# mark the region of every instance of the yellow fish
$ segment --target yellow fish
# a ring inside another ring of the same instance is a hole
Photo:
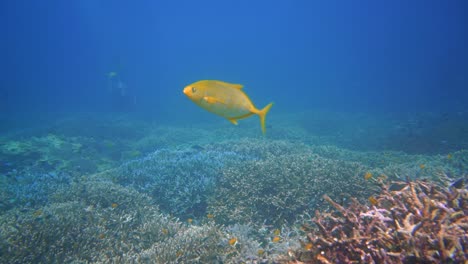
[[[364,176],[364,179],[367,180],[371,179],[373,176],[371,172],[366,172]]]
[[[233,237],[235,238],[232,238],[228,241],[229,245],[234,246],[237,244],[237,238]]]
[[[260,110],[255,107],[247,95],[242,91],[243,85],[237,84],[233,84],[221,81],[213,80],[201,80],[185,87],[183,93],[196,104],[202,108],[210,112],[226,118],[232,123],[236,125],[238,120],[249,117],[254,114],[259,115],[263,135],[266,131],[265,122],[265,118],[273,103],[268,104],[267,106]]]

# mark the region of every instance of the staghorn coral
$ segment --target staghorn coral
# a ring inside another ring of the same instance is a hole
[[[466,164],[468,160],[468,151],[462,150],[451,153],[449,157],[446,155],[415,155],[394,151],[355,151],[344,149],[335,146],[321,145],[316,146],[311,146],[311,151],[325,158],[337,160],[342,160],[352,162],[358,162],[363,165],[370,167],[374,175],[386,175],[392,179],[396,180],[408,177],[412,179],[419,179],[423,178],[435,181],[439,181],[441,172],[450,175],[463,175],[467,170]],[[422,163],[425,168],[420,168]]]
[[[100,169],[105,169],[115,164],[104,156],[102,151],[98,151],[89,146],[96,145],[96,140],[91,138],[73,137],[66,137],[62,135],[50,134],[42,136],[37,136],[24,138],[17,136],[11,138],[0,144],[0,160],[7,160],[12,170],[16,170],[24,173],[28,171],[36,173],[42,172],[47,173],[51,171],[60,172],[71,174],[88,173],[93,173]]]
[[[319,137],[303,138],[303,132],[271,121],[268,138],[244,138],[246,125],[240,129],[227,123],[220,128],[214,125],[208,129],[145,129],[152,132],[152,143],[143,140],[138,144],[142,129],[127,125],[121,135],[123,141],[110,134],[117,126],[99,127],[102,136],[90,131],[89,136],[98,138],[66,138],[60,135],[27,140],[34,149],[15,154],[1,154],[7,157],[17,157],[21,163],[10,160],[20,172],[15,172],[9,167],[3,167],[7,172],[0,185],[0,262],[11,263],[69,262],[82,263],[178,263],[182,262],[255,263],[274,263],[280,253],[289,252],[292,259],[308,262],[307,250],[290,251],[301,244],[298,235],[303,235],[299,229],[290,224],[299,214],[323,206],[322,195],[326,193],[344,209],[349,211],[347,193],[361,200],[373,192],[371,184],[379,174],[426,177],[440,172],[449,178],[466,171],[467,151],[453,152],[450,159],[445,155],[434,156],[408,155],[397,152],[368,152],[348,151],[337,147],[297,144],[292,141],[324,143]],[[376,218],[391,225],[393,218],[388,209],[380,205],[374,210],[364,206],[359,217],[369,220]],[[403,234],[414,227],[416,237],[426,224],[417,225],[418,216],[414,214],[398,221]],[[97,170],[91,166],[98,163],[98,172],[127,158],[138,158],[119,167],[97,174],[85,175]],[[37,154],[46,154],[44,162],[30,169],[18,167],[31,161],[42,160]],[[173,146],[175,142],[175,147],[163,149],[144,157],[135,154],[137,150],[144,154],[158,146]],[[192,224],[181,222],[171,215],[194,218]],[[362,178],[365,171],[370,171],[376,176],[366,183]],[[258,136],[256,119],[248,135]],[[60,139],[61,144],[42,145],[55,138]],[[335,214],[321,214],[325,222],[331,217],[340,218]],[[275,229],[280,229],[279,241],[275,240]],[[234,246],[228,242],[233,238],[238,240]],[[34,151],[39,147],[48,149],[42,152]],[[304,240],[301,245],[308,248],[308,240]],[[419,166],[422,162],[427,165],[423,171]],[[249,188],[253,189],[251,197],[246,194]],[[206,212],[215,216],[207,220]],[[46,173],[35,171],[40,166]],[[459,213],[455,212],[454,218],[461,219]],[[448,245],[448,251],[458,249]],[[289,140],[269,140],[277,138]]]
[[[59,191],[51,197],[52,202],[47,206],[32,208],[15,208],[0,216],[0,262],[11,263],[67,263],[71,262],[84,263],[128,263],[132,261],[141,260],[150,254],[151,249],[164,249],[164,254],[158,254],[158,259],[151,259],[149,263],[170,263],[174,260],[181,259],[191,260],[195,253],[202,259],[208,259],[214,256],[225,256],[232,249],[226,244],[222,244],[223,230],[215,225],[206,224],[202,226],[188,226],[183,224],[176,219],[161,213],[149,197],[132,190],[107,181],[97,181],[93,179],[73,183],[71,188]],[[183,250],[184,254],[177,256],[177,252],[170,251],[171,247]],[[214,241],[207,247],[201,246],[208,241]]]
[[[12,263],[62,263],[77,260],[84,262],[104,261],[111,256],[118,256],[130,252],[144,249],[154,243],[165,239],[160,228],[165,228],[173,232],[180,225],[174,220],[160,214],[149,198],[133,191],[108,182],[87,181],[82,183],[74,183],[71,188],[63,189],[52,195],[50,204],[41,207],[31,208],[14,208],[0,217],[0,240],[5,241],[0,246],[2,260]],[[147,223],[151,223],[152,228],[148,228]],[[117,205],[112,206],[111,202]]]
[[[222,261],[221,257],[224,256],[227,248],[227,244],[222,244],[221,241],[223,234],[219,228],[212,224],[207,224],[202,226],[190,226],[179,229],[177,233],[164,241],[164,243],[155,243],[149,248],[134,256],[129,256],[126,262],[131,259],[138,261],[136,262],[159,263],[212,263],[216,261]]]
[[[243,138],[239,140],[233,141],[224,141],[217,143],[209,145],[209,149],[220,151],[230,151],[244,155],[248,157],[252,157],[256,159],[266,159],[282,155],[290,155],[295,154],[310,153],[310,149],[307,145],[303,144],[292,143],[284,140],[264,140]]]
[[[216,216],[217,221],[227,224],[252,222],[259,225],[264,223],[279,226],[285,223],[294,221],[297,215],[313,208],[318,208],[321,203],[321,195],[327,192],[336,199],[347,200],[343,193],[349,193],[354,196],[365,197],[369,196],[372,191],[365,187],[363,176],[365,168],[357,163],[331,160],[322,158],[309,152],[305,152],[298,154],[273,156],[269,155],[264,159],[238,164],[231,164],[223,169],[223,173],[213,196],[209,201],[208,211]]]
[[[375,199],[374,206],[368,206],[360,203],[356,200],[348,207],[343,207],[326,195],[323,197],[336,209],[336,213],[318,212],[312,220],[315,228],[308,224],[303,225],[308,237],[302,244],[311,243],[311,248],[291,251],[289,256],[284,256],[279,259],[283,262],[296,263],[348,263],[352,262],[375,263],[462,263],[468,259],[468,189],[442,188],[433,183],[421,181],[413,182],[393,182],[389,184],[381,183],[382,191]]]
[[[221,174],[221,170],[226,163],[238,161],[246,159],[246,156],[231,151],[211,150],[207,149],[202,151],[198,151],[189,147],[188,149],[178,150],[161,149],[141,158],[126,163],[116,169],[107,171],[98,176],[110,178],[114,182],[126,186],[130,186],[141,192],[148,194],[159,204],[162,210],[183,218],[192,217],[197,217],[206,215],[206,211],[207,197],[212,194],[214,188],[217,180]]]
[[[4,210],[10,209],[15,206],[20,206],[33,207],[42,206],[48,203],[50,196],[55,192],[63,188],[67,188],[72,180],[71,175],[64,173],[57,173],[53,172],[45,173],[34,173],[30,172],[26,173],[20,173],[15,171],[7,175],[9,176],[0,176],[1,181],[0,188],[0,195],[2,198],[0,202],[0,213]]]
[[[106,180],[101,182],[95,177],[71,183],[71,188],[63,188],[51,196],[49,205],[34,208],[20,207],[9,210],[0,216],[0,262],[9,263],[182,263],[237,263],[243,261],[266,261],[280,254],[284,249],[286,244],[264,245],[256,237],[254,228],[248,225],[220,226],[209,220],[199,225],[182,223],[177,219],[161,213],[148,196],[137,192],[129,187],[124,187]],[[239,242],[235,245],[229,245],[228,240],[233,237],[237,237]],[[265,252],[259,256],[255,254],[262,246]]]

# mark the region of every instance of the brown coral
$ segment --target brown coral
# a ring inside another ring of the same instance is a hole
[[[432,183],[421,181],[413,182],[394,182],[387,184],[381,183],[382,190],[380,195],[376,197],[378,203],[374,206],[363,205],[356,200],[347,208],[341,206],[325,195],[324,198],[339,212],[335,213],[322,213],[317,211],[312,221],[317,228],[306,226],[307,240],[301,244],[310,243],[314,246],[294,251],[282,260],[291,263],[464,263],[468,258],[468,189],[443,188]]]

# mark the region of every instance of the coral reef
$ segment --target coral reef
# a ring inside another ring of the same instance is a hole
[[[418,181],[385,183],[380,181],[382,189],[380,194],[369,199],[371,205],[365,205],[356,200],[348,207],[341,206],[325,194],[324,199],[334,207],[336,212],[317,212],[310,223],[305,223],[302,227],[307,234],[306,239],[301,241],[303,248],[289,252],[289,256],[284,256],[280,258],[283,262],[296,263],[350,263],[354,262],[365,263],[463,263],[468,260],[468,190],[463,186],[441,187],[432,183],[419,180]]]
[[[128,162],[115,169],[104,172],[97,177],[105,177],[123,186],[129,186],[141,192],[151,196],[164,212],[170,213],[178,217],[185,218],[192,218],[206,215],[207,199],[213,193],[215,185],[221,173],[221,170],[226,163],[246,160],[246,156],[230,151],[213,150],[205,149],[201,151],[191,148],[176,150],[162,149],[154,152],[142,158]]]
[[[84,262],[97,262],[122,261],[126,255],[131,255],[148,249],[153,245],[167,245],[167,240],[182,231],[183,225],[175,219],[161,214],[150,198],[131,190],[109,182],[95,181],[85,181],[80,183],[74,183],[71,189],[64,189],[54,195],[50,204],[42,207],[15,209],[9,211],[0,217],[0,241],[0,252],[2,259],[12,263],[61,263],[73,261]],[[173,243],[184,243],[176,239]]]
[[[21,207],[25,206],[32,207],[42,206],[48,203],[51,195],[64,188],[68,188],[73,178],[69,174],[52,172],[46,173],[36,173],[28,172],[22,173],[16,172],[5,175],[0,175],[0,212],[10,209],[17,206]]]
[[[264,223],[276,226],[294,222],[297,216],[307,210],[314,210],[322,206],[321,196],[327,193],[335,199],[345,201],[351,196],[363,198],[371,194],[372,190],[366,187],[365,181],[362,176],[365,172],[366,168],[355,162],[340,161],[323,158],[315,154],[302,145],[297,145],[280,141],[251,141],[246,144],[234,144],[236,150],[247,148],[246,152],[260,158],[253,161],[246,161],[241,164],[237,163],[231,163],[223,169],[213,197],[209,200],[208,211],[216,216],[217,221],[225,224],[253,222],[260,225]]]
[[[435,181],[440,181],[440,174],[446,174],[453,177],[453,175],[462,175],[468,171],[468,150],[462,150],[442,155],[412,155],[396,151],[385,151],[381,152],[375,151],[354,151],[333,146],[324,145],[310,146],[311,151],[325,158],[336,160],[340,160],[352,162],[357,162],[369,168],[374,175],[385,175],[391,179],[396,180],[400,180],[408,178],[413,179],[419,179],[423,178]]]
[[[199,224],[183,223],[177,219],[161,212],[151,198],[134,190],[130,187],[124,187],[106,180],[101,180],[91,177],[71,184],[70,188],[62,188],[50,196],[48,205],[29,207],[16,207],[0,215],[0,262],[11,263],[171,263],[232,263],[262,259],[266,260],[279,255],[287,248],[286,242],[263,244],[254,234],[254,229],[248,225],[223,226],[215,224],[213,220],[209,219]],[[239,243],[229,244],[231,238],[236,238]]]
[[[404,151],[406,153],[431,155],[451,152],[468,148],[468,129],[466,112],[446,114],[434,113],[390,114],[374,114],[342,112],[325,112],[310,111],[296,114],[297,123],[295,123],[312,135],[320,138],[320,144],[337,146],[350,149],[381,151],[386,150]]]
[[[145,223],[152,222],[154,228],[165,228],[169,230],[175,229],[178,223],[172,223],[170,219],[161,215],[148,198],[135,192],[107,182],[99,182],[87,181],[82,183],[74,183],[72,187],[61,190],[51,197],[51,204],[39,207],[19,207],[6,212],[0,219],[1,224],[0,237],[3,242],[0,246],[0,254],[11,263],[61,263],[73,261],[89,262],[104,261],[110,256],[118,256],[133,249],[137,250],[148,240],[155,242],[160,240],[162,236],[160,232],[147,233],[144,227]]]
[[[463,262],[467,257],[467,188],[457,180],[452,186],[440,187],[446,182],[454,182],[458,175],[466,175],[468,168],[468,151],[446,147],[451,151],[433,155],[413,154],[384,150],[378,145],[383,137],[392,136],[391,127],[399,124],[394,120],[388,123],[362,116],[350,118],[346,115],[336,116],[327,127],[328,118],[317,115],[307,127],[299,128],[297,122],[304,117],[292,114],[283,118],[271,117],[266,138],[258,134],[257,120],[246,120],[236,127],[224,121],[207,125],[184,124],[180,126],[167,126],[126,117],[99,118],[91,116],[60,121],[54,125],[0,137],[0,263],[274,263],[283,262],[310,263],[365,262],[410,263]]]
[[[44,136],[36,136],[28,138],[22,138],[5,140],[4,144],[0,144],[0,160],[8,160],[11,169],[21,170],[23,172],[27,171],[42,172],[46,173],[51,171],[73,173],[73,174],[82,173],[93,173],[97,171],[98,163],[100,167],[109,168],[110,164],[106,161],[106,157],[99,156],[96,150],[88,148],[95,141],[78,137],[66,137],[53,134],[48,134]]]

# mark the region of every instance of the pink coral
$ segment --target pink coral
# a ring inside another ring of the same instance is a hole
[[[301,241],[302,245],[312,243],[312,247],[300,249],[290,253],[279,260],[288,263],[464,263],[468,258],[468,189],[444,188],[429,182],[421,181],[399,182],[386,183],[380,182],[382,191],[376,198],[378,203],[374,206],[363,205],[356,200],[347,208],[341,206],[325,195],[324,199],[330,203],[338,212],[330,213],[322,213],[317,211],[315,216],[312,220],[316,227],[304,226],[307,233],[306,241]]]

